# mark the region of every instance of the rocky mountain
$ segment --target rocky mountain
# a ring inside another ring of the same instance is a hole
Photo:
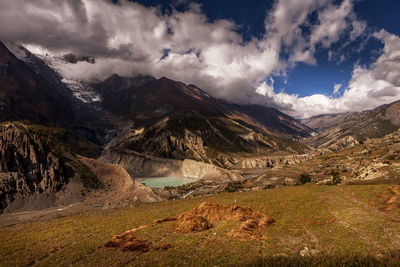
[[[361,112],[350,113],[334,115],[323,115],[311,118],[307,122],[310,127],[313,125],[323,129],[317,136],[309,138],[306,142],[314,147],[325,148],[329,148],[335,150],[345,147],[352,146],[356,144],[364,142],[367,138],[379,138],[395,131],[400,127],[400,101],[397,101],[390,104],[385,104],[374,109]]]
[[[93,64],[96,59],[83,56],[68,55],[66,59],[38,56],[19,46],[11,46],[12,53],[0,42],[0,140],[0,211],[9,212],[30,209],[38,209],[78,202],[87,208],[108,202],[129,204],[135,202],[149,202],[228,191],[240,187],[249,181],[256,181],[256,176],[268,168],[276,170],[288,168],[293,165],[302,166],[314,158],[322,157],[332,151],[353,146],[359,148],[366,139],[381,137],[398,129],[400,125],[400,101],[368,111],[354,113],[323,115],[299,121],[275,109],[256,105],[238,105],[214,98],[200,88],[163,77],[159,79],[149,76],[124,77],[113,75],[102,82],[90,83],[68,80],[60,74],[61,64],[75,64],[82,59]],[[134,178],[154,176],[192,177],[196,182],[176,188],[162,189],[148,188]],[[276,180],[281,185],[297,184],[296,178],[291,180],[283,176]],[[261,185],[254,182],[257,186],[272,186],[262,181]]]
[[[305,125],[306,125],[314,130],[318,132],[322,132],[322,131],[340,123],[352,117],[355,113],[340,113],[336,114],[323,114],[299,120]]]
[[[96,160],[80,156],[74,151],[74,147],[80,143],[76,140],[71,144],[66,131],[60,128],[47,127],[29,123],[12,122],[14,123],[1,123],[0,128],[0,213],[28,210],[35,210],[57,206],[73,205],[82,204],[80,209],[86,209],[94,203],[100,203],[112,201],[117,203],[123,202],[152,202],[165,200],[166,196],[154,189],[149,188],[132,179],[125,169],[120,165],[106,164]]]
[[[85,187],[90,188],[95,188],[99,186],[98,182],[94,176],[77,160],[73,156],[49,131],[51,131],[45,127],[14,123],[1,124],[0,135],[0,211],[6,208],[10,210],[17,210],[23,208],[34,209],[48,207],[54,204],[67,204],[81,199],[81,192]]]
[[[315,132],[313,127],[308,126],[301,121],[298,121],[284,113],[283,113],[276,109],[258,105],[234,105],[238,110],[247,115],[270,131],[285,136],[289,138],[299,138],[308,137],[314,134]]]
[[[82,82],[66,80],[58,71],[58,66],[62,60],[60,59],[48,56],[39,56],[32,53],[22,46],[12,43],[7,43],[7,47],[3,44],[0,49],[3,54],[4,70],[1,77],[2,80],[0,97],[0,121],[11,120],[26,120],[31,122],[49,125],[57,125],[70,130],[80,137],[93,143],[93,145],[101,145],[107,141],[106,136],[109,130],[115,128],[112,121],[106,117],[98,105],[99,97],[88,84]],[[85,154],[87,156],[93,155]]]
[[[213,97],[194,85],[188,85],[165,78],[157,79],[150,76],[140,76],[127,78],[114,75],[102,82],[94,84],[90,84],[68,80],[60,75],[59,68],[62,64],[73,64],[63,58],[58,58],[47,56],[36,56],[23,47],[12,43],[7,45],[17,57],[12,54],[3,44],[2,48],[4,53],[8,55],[7,60],[11,60],[21,68],[23,68],[42,83],[35,86],[34,96],[27,98],[34,102],[39,97],[43,96],[47,99],[51,99],[46,106],[41,104],[40,108],[48,108],[43,112],[30,110],[21,103],[16,109],[10,104],[20,100],[9,101],[4,97],[2,120],[26,119],[38,123],[53,123],[79,131],[81,136],[86,136],[90,141],[100,144],[108,141],[107,132],[118,127],[114,125],[117,121],[120,126],[126,125],[128,120],[135,122],[135,126],[147,125],[157,122],[166,117],[199,116],[208,117],[220,117],[236,121],[240,121],[242,125],[246,125],[265,133],[293,140],[303,137],[309,136],[312,130],[290,117],[274,109],[258,106],[245,106],[233,105]],[[8,98],[15,98],[19,95],[27,96],[29,92],[21,92],[13,95],[9,89],[1,91],[7,92]],[[31,90],[32,85],[19,86],[27,91]],[[10,81],[4,80],[3,87],[10,86]],[[38,113],[45,113],[50,115],[38,117]],[[70,115],[70,120],[66,120],[60,117]],[[23,74],[20,69],[13,72]],[[54,111],[52,105],[59,109]],[[24,78],[29,76],[23,73]]]
[[[94,86],[102,96],[103,100],[103,107],[115,113],[138,122],[154,121],[166,116],[193,115],[201,115],[207,117],[225,117],[230,119],[239,120],[245,123],[262,129],[268,132],[286,135],[288,137],[308,137],[314,131],[287,115],[275,109],[271,108],[254,105],[241,105],[231,104],[213,97],[199,88],[193,85],[187,85],[181,82],[171,80],[165,77],[159,79],[149,76],[139,76],[131,78],[122,77],[114,75],[104,81]]]
[[[16,57],[0,42],[0,120],[27,120],[38,123],[52,123],[61,125],[65,127],[72,124],[76,119],[71,103],[65,95],[60,92],[56,86],[48,80],[52,78],[45,78],[41,75],[37,74],[34,70],[25,63]]]
[[[165,78],[156,79],[148,76],[139,76],[132,78],[126,78],[114,75],[101,83],[93,86],[101,95],[103,108],[115,115],[134,122],[132,129],[118,138],[118,145],[122,148],[162,158],[183,159],[189,158],[226,167],[230,157],[229,155],[242,153],[253,154],[267,154],[279,152],[304,153],[309,148],[294,141],[301,137],[310,136],[312,130],[290,117],[274,109],[258,106],[243,106],[231,104],[213,97],[194,85],[188,85]]]

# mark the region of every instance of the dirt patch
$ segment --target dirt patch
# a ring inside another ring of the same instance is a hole
[[[271,224],[275,222],[275,220],[261,213],[253,211],[251,208],[236,205],[228,207],[212,202],[205,202],[187,212],[181,213],[174,217],[167,217],[162,219],[156,220],[151,224],[142,225],[138,227],[128,230],[118,235],[113,236],[112,240],[105,244],[106,247],[111,247],[118,248],[124,251],[140,251],[145,252],[151,250],[163,250],[169,248],[169,245],[165,245],[155,246],[149,241],[137,239],[132,233],[166,222],[176,221],[172,226],[172,231],[179,233],[188,233],[206,231],[214,226],[210,221],[216,222],[227,221],[237,221],[242,223],[238,229],[234,229],[227,234],[231,236],[243,239],[262,239],[262,234],[260,230],[267,227]]]
[[[397,197],[400,193],[399,189],[400,187],[400,186],[396,185],[386,188],[388,189],[388,190],[391,194],[391,196],[386,194],[387,193],[382,193],[378,195],[381,198],[385,199],[384,205],[386,205],[379,210],[383,211],[389,211],[395,209],[396,205],[392,205],[397,202],[398,198]],[[400,207],[400,205],[397,206]]]
[[[240,228],[232,230],[229,234],[230,236],[237,237],[244,239],[258,239],[262,237],[259,229],[266,227],[275,221],[275,220],[261,213],[255,212],[250,208],[237,205],[229,207],[223,206],[217,203],[209,202],[204,202],[197,207],[185,213],[177,214],[177,221],[174,225],[175,229],[180,229],[179,225],[186,223],[187,218],[197,218],[197,220],[201,220],[203,223],[208,220],[215,221],[234,221],[243,222],[240,226]],[[203,230],[209,229],[207,227]]]
[[[229,236],[236,237],[242,239],[260,239],[262,238],[262,234],[258,231],[259,224],[260,223],[255,220],[251,219],[247,220],[241,224],[239,229],[234,229],[230,232],[228,234]]]
[[[400,191],[399,190],[400,186],[396,185],[394,186],[392,186],[388,188],[388,189],[392,194],[398,196],[396,195],[400,195]]]
[[[201,216],[207,219],[217,221],[224,221],[228,220],[233,221],[245,221],[249,219],[253,219],[259,222],[263,218],[263,223],[270,222],[271,224],[274,220],[261,213],[255,212],[250,208],[246,207],[242,207],[238,205],[234,205],[230,207],[223,206],[217,203],[211,202],[204,202],[197,207],[187,212],[177,215],[177,219],[190,215],[196,215]]]
[[[142,240],[137,238],[131,234],[126,234],[124,235],[120,235],[105,244],[105,247],[110,247],[117,248],[123,251],[133,251],[146,252],[152,250],[165,250],[172,246],[168,244],[155,245],[151,242],[146,240]]]
[[[174,233],[175,232],[185,233],[196,232],[200,232],[211,228],[212,224],[205,218],[201,216],[195,215],[192,216],[188,215],[190,216],[185,216],[179,219],[173,226]]]
[[[385,201],[385,204],[392,204],[396,202],[397,198],[396,196],[393,196],[389,198]]]
[[[387,206],[383,207],[379,210],[384,211],[389,211],[394,209],[396,207],[392,206]]]

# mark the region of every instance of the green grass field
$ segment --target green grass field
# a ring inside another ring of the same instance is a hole
[[[396,265],[400,264],[400,223],[392,219],[400,219],[400,201],[397,201],[395,209],[385,212],[380,210],[384,205],[378,194],[387,192],[387,185],[327,186],[306,185],[252,192],[223,194],[176,201],[140,205],[127,208],[104,210],[57,219],[0,228],[0,266],[38,265],[42,266],[55,265],[59,266],[74,265],[82,266],[161,265],[201,265],[214,266],[237,265],[335,265],[366,265],[375,266],[381,264]],[[214,201],[224,205],[238,204],[266,214],[276,220],[265,232],[266,240],[241,240],[226,235],[231,229],[237,227],[240,223],[229,221],[214,223],[214,227],[203,232],[187,234],[171,233],[171,222],[155,226],[137,233],[138,238],[149,240],[156,244],[163,243],[171,244],[171,248],[164,251],[136,252],[125,252],[103,246],[112,236],[140,225],[151,223],[155,220],[189,210],[204,201]],[[311,257],[298,257],[298,252],[305,247],[320,251]]]

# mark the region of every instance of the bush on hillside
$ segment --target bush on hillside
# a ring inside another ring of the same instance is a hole
[[[342,181],[342,179],[341,179],[338,171],[335,171],[333,170],[329,173],[332,177],[332,183],[330,184],[335,185],[340,184]]]
[[[311,182],[311,175],[307,173],[302,173],[300,176],[300,180],[301,184],[305,184],[309,182]]]

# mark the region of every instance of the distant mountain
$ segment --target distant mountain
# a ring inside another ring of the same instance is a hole
[[[2,44],[1,48],[3,72],[1,78],[2,83],[0,120],[26,120],[43,124],[55,124],[74,131],[92,142],[103,144],[113,138],[114,132],[125,127],[133,121],[133,127],[129,136],[123,142],[125,148],[161,157],[182,159],[187,157],[209,162],[213,161],[222,154],[240,153],[255,154],[266,154],[278,152],[303,153],[309,149],[296,141],[312,134],[312,130],[289,116],[275,109],[254,105],[243,105],[231,104],[213,97],[194,85],[189,85],[163,77],[159,79],[149,76],[123,77],[114,74],[103,82],[90,84],[68,80],[61,76],[57,69],[60,64],[71,64],[60,58],[36,56],[23,47],[13,44],[8,44],[17,57]]]
[[[270,131],[280,134],[287,137],[296,137],[296,136],[300,138],[304,137],[308,137],[315,132],[312,128],[307,126],[300,121],[298,121],[288,115],[283,113],[276,109],[258,105],[235,105],[237,108],[239,110],[253,119]]]
[[[100,84],[92,85],[101,95],[103,108],[116,115],[134,121],[134,128],[124,138],[120,138],[118,143],[124,148],[159,157],[180,159],[189,158],[224,166],[222,162],[226,159],[226,155],[241,153],[255,154],[266,154],[276,152],[304,153],[308,147],[293,141],[310,135],[313,131],[294,119],[274,109],[258,106],[242,106],[228,103],[213,97],[194,85],[188,85],[163,77],[158,79],[148,76],[140,76],[129,78],[113,75]]]
[[[369,138],[379,138],[395,131],[400,127],[400,101],[397,101],[390,104],[385,104],[374,109],[361,112],[348,113],[333,115],[322,115],[303,120],[303,122],[308,124],[310,127],[314,126],[321,131],[319,135],[309,138],[307,143],[315,147],[330,148],[337,149],[353,145],[364,141]]]
[[[103,100],[103,107],[117,114],[138,122],[143,122],[155,120],[171,115],[176,116],[187,115],[220,116],[235,120],[239,120],[245,123],[262,129],[267,132],[286,136],[290,138],[305,137],[310,136],[313,130],[287,115],[275,109],[256,105],[243,105],[231,104],[213,97],[199,88],[193,85],[187,85],[181,82],[174,81],[164,77],[159,79],[148,76],[139,76],[131,78],[125,78],[117,75],[113,75],[105,81],[94,86],[102,96]]]
[[[22,61],[17,58],[8,50],[4,44],[0,42],[0,120],[27,120],[38,123],[52,123],[64,126],[71,125],[76,119],[71,103],[67,97],[47,78],[35,72],[32,68]]]
[[[9,120],[27,120],[36,123],[57,125],[71,130],[76,134],[97,144],[102,144],[107,131],[113,127],[112,123],[102,117],[105,115],[99,110],[98,105],[99,95],[86,83],[75,81],[67,80],[58,73],[58,66],[66,63],[61,59],[49,56],[38,56],[32,53],[23,46],[13,43],[7,43],[7,46],[2,45],[0,49],[4,54],[3,61],[8,70],[3,72],[1,88],[4,98],[0,98],[3,103],[3,112],[0,112],[0,121]],[[30,82],[26,81],[32,77],[35,82]],[[27,102],[31,102],[28,107]],[[14,83],[18,84],[17,88]],[[88,156],[91,154],[84,154]]]
[[[305,125],[306,125],[314,130],[318,132],[321,132],[326,129],[346,120],[347,119],[351,118],[355,113],[340,113],[336,114],[323,114],[299,120]]]

